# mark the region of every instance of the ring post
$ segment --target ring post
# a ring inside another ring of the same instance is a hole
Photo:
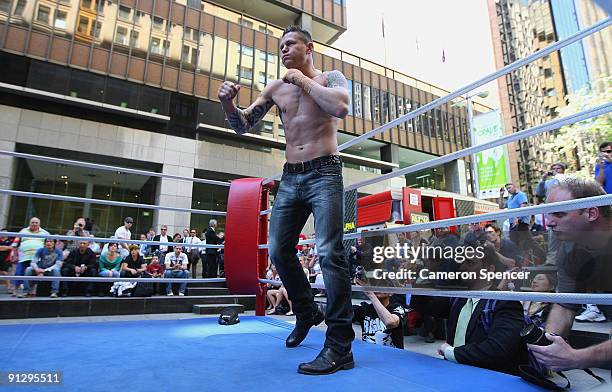
[[[269,192],[275,183],[263,184],[263,178],[245,178],[232,181],[229,190],[226,220],[225,263],[225,272],[227,286],[231,294],[256,294],[256,315],[261,316],[265,315],[266,295],[266,285],[259,282],[259,278],[264,278],[267,264],[267,249],[259,249],[257,245],[268,243],[268,215],[260,215],[260,211],[268,208],[269,198]]]

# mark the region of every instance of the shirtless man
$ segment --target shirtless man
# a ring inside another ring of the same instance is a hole
[[[343,186],[341,161],[338,154],[337,137],[338,121],[348,114],[349,100],[346,78],[338,71],[321,72],[313,67],[313,42],[309,33],[295,26],[290,26],[284,32],[279,45],[283,63],[288,70],[282,79],[270,82],[252,105],[244,110],[238,109],[233,101],[241,86],[225,81],[219,89],[218,95],[231,127],[239,134],[247,132],[264,117],[274,104],[278,107],[284,125],[286,141],[286,163],[273,207],[270,225],[269,252],[291,300],[296,318],[296,326],[285,342],[287,347],[296,347],[304,340],[310,328],[325,320],[328,327],[324,347],[315,360],[299,365],[298,372],[305,374],[329,374],[354,367],[351,345],[354,335],[351,323],[353,317],[349,268],[342,243],[343,235]],[[300,265],[295,248],[300,233],[312,211],[315,220],[317,249],[327,292],[327,306],[325,316],[314,302],[311,287]]]

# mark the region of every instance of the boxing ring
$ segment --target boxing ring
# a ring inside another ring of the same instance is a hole
[[[304,343],[296,349],[286,349],[283,341],[294,326],[265,316],[266,285],[277,283],[265,279],[270,191],[279,177],[238,179],[229,183],[1,150],[0,155],[46,162],[228,186],[229,192],[227,212],[133,203],[0,189],[1,195],[173,211],[226,217],[226,245],[188,244],[192,248],[225,248],[225,279],[189,279],[188,284],[225,281],[231,294],[250,294],[256,296],[256,316],[242,317],[240,325],[220,326],[214,318],[175,320],[0,325],[0,335],[7,344],[0,354],[0,371],[58,370],[63,372],[63,385],[45,386],[45,390],[108,390],[110,384],[115,388],[135,390],[183,390],[201,386],[205,390],[260,388],[265,385],[273,389],[306,390],[328,390],[334,388],[357,390],[462,391],[490,391],[501,386],[504,390],[533,391],[540,389],[514,376],[446,361],[408,351],[388,348],[357,341],[353,343],[356,369],[323,377],[305,377],[295,372],[297,364],[312,359],[322,347],[324,333],[313,328]],[[415,172],[585,120],[611,113],[612,101],[572,115],[508,135],[489,143],[473,146],[374,178],[345,186],[346,192],[395,177]],[[341,151],[412,119],[548,54],[612,25],[610,17],[512,64],[339,146]],[[523,208],[374,230],[369,235],[412,232],[529,215],[550,213],[612,204],[612,194]],[[530,300],[565,303],[612,305],[612,294],[543,293],[442,290],[400,287],[353,286],[353,291],[378,291],[405,294],[452,297],[471,297],[511,300]],[[4,280],[45,280],[115,282],[120,281],[152,281],[147,279],[0,276]],[[78,241],[84,238],[79,236],[26,234],[26,236]],[[123,243],[152,245],[160,242],[121,239]],[[101,243],[118,242],[113,238],[94,238],[87,239]],[[17,237],[25,235],[15,232],[0,232],[0,236]],[[358,238],[360,233],[345,234],[345,240]],[[165,283],[184,282],[184,279],[164,279]],[[304,239],[300,244],[317,242]],[[185,244],[169,242],[169,246]]]

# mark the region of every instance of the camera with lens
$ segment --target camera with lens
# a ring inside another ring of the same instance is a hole
[[[366,278],[366,272],[364,267],[362,266],[357,266],[355,270],[355,279],[357,280],[364,281]]]
[[[535,324],[526,325],[521,331],[520,335],[523,340],[526,344],[529,344],[541,346],[547,346],[553,343],[545,336],[545,332],[543,328],[539,327]]]

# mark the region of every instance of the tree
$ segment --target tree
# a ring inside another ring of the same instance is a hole
[[[612,114],[607,114],[586,120],[563,127],[551,134],[548,142],[544,143],[544,149],[555,155],[554,161],[559,161],[562,156],[568,164],[568,170],[579,177],[592,178],[597,158],[598,146],[605,141],[612,141]],[[601,87],[597,89],[581,89],[578,93],[566,95],[567,105],[559,110],[559,117],[562,118],[601,105],[612,102],[612,76],[604,76],[594,81],[592,85]]]

